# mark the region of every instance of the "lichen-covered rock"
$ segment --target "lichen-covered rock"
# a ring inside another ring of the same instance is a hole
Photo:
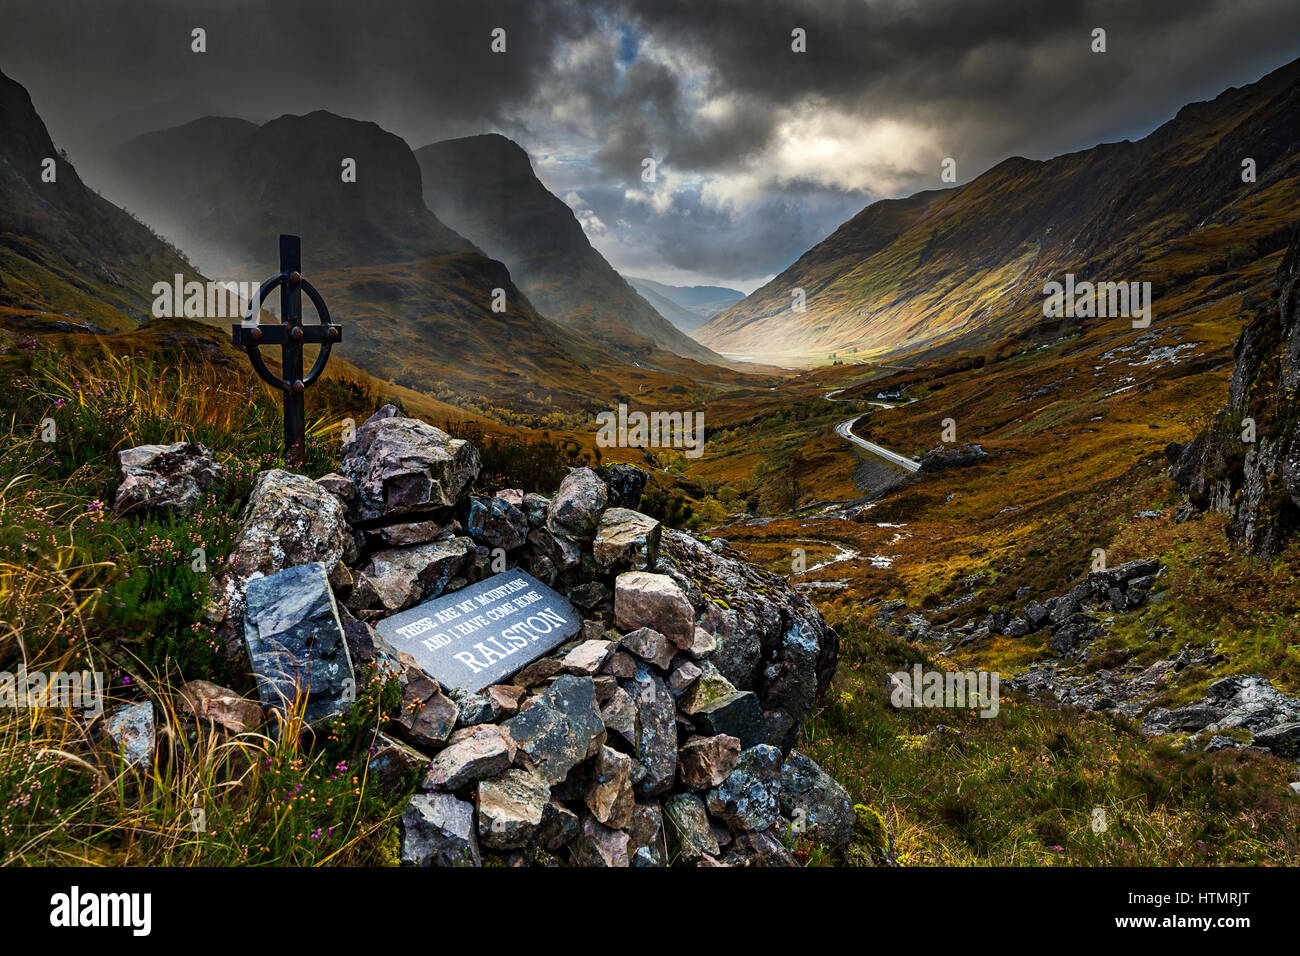
[[[350,513],[354,521],[371,521],[455,506],[479,473],[481,465],[477,449],[468,441],[453,438],[442,430],[416,419],[402,417],[391,404],[380,410],[357,429],[354,439],[344,447],[340,473],[355,483],[355,495],[351,502]]]
[[[330,570],[340,561],[352,560],[357,548],[342,501],[309,478],[274,468],[258,474],[223,569],[211,580],[208,619],[220,627],[230,650],[243,635],[242,622],[245,605],[245,590],[250,579],[317,561]]]
[[[593,554],[597,567],[605,571],[627,568],[642,570],[655,567],[662,530],[660,522],[646,515],[624,508],[608,508],[601,516],[593,544]]]
[[[721,784],[707,792],[707,805],[709,813],[726,822],[734,831],[759,831],[768,829],[778,820],[782,762],[780,750],[771,745],[761,744],[741,752],[734,769]]]
[[[627,829],[629,837],[628,851],[631,855],[631,865],[638,867],[650,866],[655,867],[667,865],[667,844],[664,829],[663,814],[659,805],[653,801],[635,804],[631,822]]]
[[[261,700],[266,707],[287,713],[289,708],[302,700],[304,719],[310,723],[349,710],[356,693],[355,678],[343,629],[324,565],[313,563],[289,568],[271,575],[255,578],[248,583],[244,621],[245,643]]]
[[[189,517],[205,495],[218,489],[224,478],[225,470],[216,461],[211,451],[201,444],[193,442],[179,442],[171,445],[143,445],[119,451],[118,455],[123,477],[114,497],[114,513],[121,516],[147,513],[162,516]]]
[[[624,685],[636,708],[636,756],[644,772],[637,784],[637,792],[644,796],[665,792],[671,788],[676,775],[677,741],[675,702],[663,679],[653,672],[646,663],[640,663],[634,678]]]
[[[780,712],[785,729],[778,743],[786,751],[794,744],[801,723],[834,674],[840,639],[805,595],[799,593],[785,580],[734,556],[734,552],[716,551],[684,532],[666,528],[661,538],[657,569],[676,580],[695,610],[698,625],[718,640],[718,649],[707,657],[737,689],[754,691],[759,697],[760,711]],[[693,629],[684,646],[695,645]]]
[[[151,762],[156,745],[156,730],[152,703],[145,701],[140,703],[123,705],[109,712],[104,719],[104,732],[127,766],[145,768]]]
[[[447,793],[414,794],[400,819],[399,828],[402,863],[418,866],[481,866],[480,854],[474,826],[474,809],[471,804]]]
[[[791,867],[797,864],[787,849],[776,836],[769,832],[740,832],[727,846],[721,856],[721,862],[731,867]]]
[[[564,478],[555,494],[550,500],[547,512],[546,527],[556,536],[572,539],[590,539],[595,531],[608,501],[608,491],[606,486],[591,468],[584,467],[573,470]]]
[[[663,810],[670,862],[688,865],[698,863],[704,855],[716,857],[721,850],[710,827],[704,803],[699,796],[687,793],[674,793],[664,799]]]
[[[814,841],[836,849],[846,845],[851,838],[855,819],[851,799],[845,789],[818,766],[815,761],[800,753],[791,751],[782,768],[779,801],[780,811],[795,824],[796,830]]]

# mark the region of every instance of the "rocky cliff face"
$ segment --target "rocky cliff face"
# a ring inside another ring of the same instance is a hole
[[[1300,525],[1300,403],[1297,399],[1300,375],[1300,239],[1298,232],[1277,273],[1276,298],[1255,303],[1234,348],[1235,367],[1230,382],[1228,402],[1219,412],[1212,428],[1181,449],[1172,477],[1187,485],[1191,504],[1198,509],[1212,508],[1230,516],[1229,535],[1245,549],[1268,559],[1279,553]]]

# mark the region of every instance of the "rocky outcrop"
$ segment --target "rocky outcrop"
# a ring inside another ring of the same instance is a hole
[[[989,455],[979,444],[964,444],[953,448],[940,446],[930,450],[921,458],[919,470],[924,473],[931,473],[969,466],[984,461]]]
[[[1190,503],[1199,510],[1214,509],[1229,516],[1228,535],[1246,551],[1268,558],[1278,554],[1300,526],[1300,350],[1300,234],[1292,242],[1277,273],[1275,300],[1254,302],[1234,348],[1234,366],[1226,405],[1220,410],[1211,429],[1180,450],[1170,474],[1187,487]]]
[[[114,513],[120,516],[148,513],[161,516],[189,516],[205,495],[218,489],[226,473],[208,448],[196,442],[180,442],[169,445],[143,445],[118,452],[123,478],[114,498]]]
[[[574,469],[550,498],[514,489],[470,493],[479,466],[475,449],[389,407],[367,421],[348,445],[339,471],[315,481],[277,470],[260,475],[214,593],[222,620],[239,622],[263,705],[280,710],[297,698],[311,723],[348,711],[363,669],[374,667],[400,689],[369,759],[377,785],[420,787],[400,820],[401,858],[412,865],[477,865],[488,855],[509,865],[534,862],[601,866],[718,865],[792,865],[788,834],[841,847],[844,793],[805,756],[789,764],[802,722],[834,674],[839,640],[812,604],[780,578],[746,562],[723,544],[710,546],[634,510],[645,476],[638,469],[610,469],[614,489],[590,468]],[[370,622],[514,567],[529,570],[569,599],[582,618],[577,635],[493,685],[475,691],[445,687],[379,637]],[[258,705],[208,685],[195,688],[193,711],[236,732],[254,722]]]

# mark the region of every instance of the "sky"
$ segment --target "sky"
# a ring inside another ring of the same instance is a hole
[[[956,182],[963,184],[1010,155],[1041,159],[1104,142],[1140,138],[1190,103],[1248,83],[1300,55],[1300,3],[1295,0],[825,0],[584,0],[373,0],[121,0],[0,0],[0,69],[27,87],[55,139],[94,186],[96,157],[121,140],[211,113],[258,120],[322,109],[378,123],[416,148],[441,139],[486,132],[502,132],[528,149],[540,179],[572,207],[592,242],[621,273],[677,284],[717,284],[749,292],[783,269],[871,201],[940,187],[943,160],[955,159]],[[206,31],[206,53],[192,51],[193,29]],[[1105,30],[1105,53],[1092,51],[1097,28]],[[505,30],[505,52],[491,49],[496,29]],[[795,51],[794,31],[802,31],[805,50]]]

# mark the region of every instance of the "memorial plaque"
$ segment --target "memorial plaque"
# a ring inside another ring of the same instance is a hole
[[[375,630],[396,649],[409,654],[445,688],[457,688],[475,692],[498,682],[567,641],[581,629],[581,616],[565,598],[520,569],[496,575],[378,622]]]

